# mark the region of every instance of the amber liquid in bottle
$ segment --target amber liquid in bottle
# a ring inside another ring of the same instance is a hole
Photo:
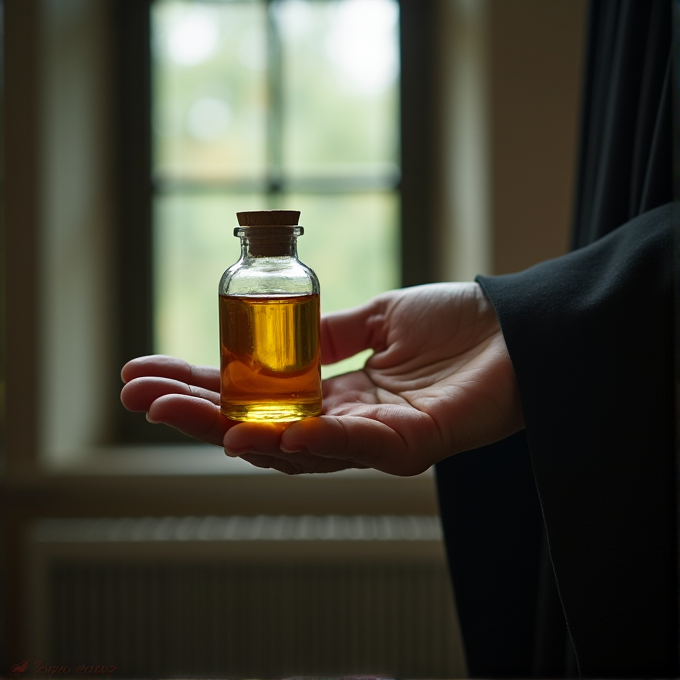
[[[320,367],[319,326],[319,294],[278,296],[238,296],[220,295],[219,302],[221,353],[221,411],[227,417],[241,421],[291,421],[320,414],[322,401]]]

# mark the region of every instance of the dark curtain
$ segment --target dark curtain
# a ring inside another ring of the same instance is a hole
[[[672,322],[669,278],[670,258],[666,211],[648,212],[672,200],[671,29],[670,0],[593,0],[589,9],[588,48],[583,86],[581,142],[572,238],[573,254],[516,276],[478,279],[496,307],[520,386],[528,429],[494,445],[452,456],[436,466],[443,526],[469,669],[471,677],[574,677],[579,673],[597,677],[678,676],[672,436]],[[559,358],[552,390],[565,383],[564,391],[545,402],[551,386],[534,366],[547,352],[529,336],[535,317],[541,314],[547,342],[554,343],[555,356],[572,358],[571,383],[559,374]],[[602,335],[602,347],[579,360],[575,353],[580,340],[569,334],[590,312],[590,333]],[[654,369],[627,382],[619,377],[630,362],[651,363]],[[618,564],[616,547],[607,553],[607,541],[640,545]],[[630,300],[630,321],[636,331],[629,334],[619,324]],[[577,297],[603,299],[601,308],[571,302]],[[634,292],[650,278],[650,302]],[[587,387],[590,373],[603,377],[592,390]],[[593,602],[608,601],[605,611],[593,611]],[[606,302],[612,290],[626,302]],[[610,528],[602,530],[597,517],[606,517]],[[633,503],[626,504],[622,488],[628,489]],[[581,476],[569,490],[569,474]],[[630,582],[639,582],[640,592],[632,591]],[[582,555],[583,545],[590,546],[591,554]],[[573,432],[591,422],[578,436]],[[621,482],[613,490],[612,476]],[[651,347],[653,356],[640,357]],[[554,308],[563,298],[564,310]]]
[[[573,249],[588,245],[634,217],[672,200],[672,127],[670,78],[672,17],[670,0],[597,0],[590,5],[587,68],[584,79],[581,144],[572,241]]]

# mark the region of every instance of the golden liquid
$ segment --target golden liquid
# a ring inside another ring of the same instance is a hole
[[[322,401],[320,367],[319,326],[320,310],[318,294],[295,296],[219,296],[221,349],[221,411],[227,417],[242,421],[292,421],[320,414]]]

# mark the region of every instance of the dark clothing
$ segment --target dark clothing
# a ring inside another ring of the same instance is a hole
[[[592,245],[515,275],[479,279],[497,312],[518,381],[526,425],[524,437],[461,455],[471,459],[462,464],[479,475],[477,481],[459,476],[457,456],[447,460],[439,469],[442,511],[450,545],[450,554],[464,637],[467,611],[485,629],[494,605],[480,617],[478,600],[457,569],[478,574],[479,561],[491,561],[494,570],[505,571],[505,558],[486,543],[498,531],[521,576],[502,573],[503,589],[511,590],[511,597],[529,602],[525,647],[530,662],[537,653],[545,671],[559,671],[546,651],[534,648],[532,636],[542,634],[542,644],[552,646],[565,659],[565,634],[553,636],[543,626],[560,626],[549,613],[537,612],[540,545],[541,522],[536,517],[516,518],[522,524],[509,528],[508,508],[498,506],[498,495],[510,506],[516,493],[526,495],[521,503],[535,511],[539,501],[557,584],[581,672],[586,676],[615,677],[675,675],[677,646],[674,553],[673,356],[670,207],[666,206],[641,216]],[[494,487],[484,521],[501,523],[492,528],[475,526],[482,552],[477,554],[455,538],[460,520],[476,523],[471,510],[462,508],[463,497],[479,493],[489,468],[503,458],[499,490]],[[498,593],[498,635],[505,635],[503,628],[512,629],[516,605]],[[479,669],[474,675],[500,675],[508,670],[502,657],[495,669]],[[521,489],[512,490],[517,470],[522,473]],[[489,648],[482,643],[484,664],[490,662]],[[493,589],[489,582],[480,585],[489,597]]]
[[[551,676],[580,673],[587,677],[677,676],[678,672],[673,381],[673,312],[671,206],[657,207],[671,201],[670,3],[665,0],[605,1],[592,3],[588,65],[584,98],[582,144],[572,253],[511,276],[477,278],[496,309],[517,378],[526,425],[525,431],[491,446],[450,457],[437,466],[440,507],[470,674],[474,677]]]

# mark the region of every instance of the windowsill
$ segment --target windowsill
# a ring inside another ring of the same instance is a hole
[[[98,448],[94,451],[74,457],[68,461],[47,461],[41,465],[42,472],[47,476],[65,475],[112,476],[191,476],[257,476],[268,475],[280,477],[287,477],[274,470],[258,468],[241,459],[227,457],[220,448],[208,445],[192,444],[169,444],[165,445],[127,445]],[[378,471],[354,469],[330,474],[334,478],[377,479],[394,477]],[[319,479],[330,475],[307,475],[300,478]],[[433,471],[429,470],[417,477],[433,475]]]
[[[75,456],[67,461],[46,460],[41,467],[45,475],[53,476],[70,475],[103,476],[186,476],[243,475],[277,474],[276,471],[256,468],[239,459],[232,459],[226,456],[220,448],[207,445],[193,444],[165,444],[163,445],[127,445],[99,447],[93,451]]]
[[[128,446],[97,449],[67,462],[42,462],[34,466],[15,468],[3,481],[7,504],[36,509],[42,505],[41,515],[51,515],[49,508],[61,507],[60,514],[79,516],[90,513],[95,516],[161,514],[404,514],[431,515],[438,514],[433,470],[414,477],[398,477],[372,470],[350,470],[327,474],[288,476],[275,471],[256,468],[241,460],[228,458],[219,448],[201,445],[166,445],[162,446]]]

